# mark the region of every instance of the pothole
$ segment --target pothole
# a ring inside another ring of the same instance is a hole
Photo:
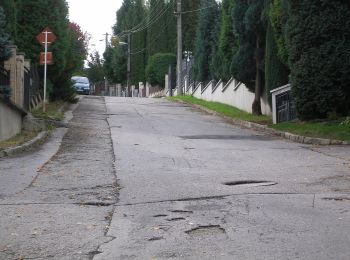
[[[172,222],[170,221],[176,221],[185,220],[185,218],[181,217],[174,217],[176,218],[171,218],[165,220]]]
[[[226,236],[226,230],[219,225],[208,225],[204,226],[199,226],[195,228],[186,231],[184,232],[194,238],[198,238],[203,239],[201,238],[208,237],[212,239],[214,237],[220,238],[218,237]]]
[[[175,213],[191,213],[192,215],[193,211],[187,210],[170,210],[170,212]]]
[[[163,217],[167,217],[167,215],[165,214],[159,214],[157,215],[152,216],[155,218]]]
[[[148,238],[147,241],[156,241],[164,239],[163,237],[150,237],[152,238]]]
[[[350,201],[350,198],[346,197],[333,197],[335,198],[330,197],[326,197],[321,199],[326,200],[341,201]]]
[[[270,186],[275,185],[278,183],[276,182],[268,181],[250,180],[242,180],[238,181],[232,181],[223,183],[224,185],[231,186],[248,186],[252,187],[259,186]]]
[[[103,202],[84,202],[82,203],[78,203],[78,205],[85,206],[90,206],[105,207],[114,205],[113,203]]]

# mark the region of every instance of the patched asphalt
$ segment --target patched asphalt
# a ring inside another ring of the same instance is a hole
[[[25,153],[12,158],[2,159],[0,163],[0,175],[1,185],[6,186],[1,190],[0,211],[0,259],[90,259],[97,253],[100,245],[114,238],[106,236],[117,199],[118,191],[114,166],[114,158],[104,99],[100,97],[84,97],[75,110],[73,119],[69,123],[69,129],[58,129],[47,143],[37,150]]]

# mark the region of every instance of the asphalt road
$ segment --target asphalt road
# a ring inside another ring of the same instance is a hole
[[[67,129],[58,129],[47,143],[33,151],[14,157],[0,160],[0,259],[92,259],[96,260],[147,259],[350,259],[350,146],[316,147],[294,143],[258,132],[233,126],[218,117],[206,114],[186,105],[169,102],[163,99],[143,99],[86,97],[81,100]]]
[[[113,153],[104,100],[103,98],[88,97],[82,99],[74,113],[74,117],[69,123],[69,129],[57,129],[46,144],[32,151],[10,158],[0,159],[0,259],[92,259],[100,245],[113,239],[106,234],[114,209],[118,191],[115,174]]]
[[[315,147],[294,143],[261,133],[235,127],[214,116],[208,115],[186,105],[169,102],[163,99],[141,99],[105,98],[116,158],[116,170],[121,191],[108,234],[116,239],[104,244],[98,249],[101,253],[95,256],[94,260],[117,259],[326,259],[350,259],[350,147]],[[250,184],[246,182],[262,182]]]

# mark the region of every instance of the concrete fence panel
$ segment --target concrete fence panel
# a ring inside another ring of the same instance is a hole
[[[202,98],[203,99],[207,101],[212,101],[212,90],[214,83],[214,81],[210,81],[206,86],[202,85],[204,86],[201,86],[205,88],[202,88],[201,92]]]
[[[196,98],[201,99],[202,95],[201,94],[202,83],[198,83],[195,87],[193,91],[193,94],[192,95]]]

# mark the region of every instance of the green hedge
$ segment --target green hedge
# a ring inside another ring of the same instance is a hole
[[[165,76],[168,72],[169,65],[173,66],[172,67],[173,83],[176,76],[176,55],[175,55],[171,53],[159,53],[150,57],[146,69],[146,79],[150,84],[155,85],[159,85],[162,87],[166,86],[165,85]]]

